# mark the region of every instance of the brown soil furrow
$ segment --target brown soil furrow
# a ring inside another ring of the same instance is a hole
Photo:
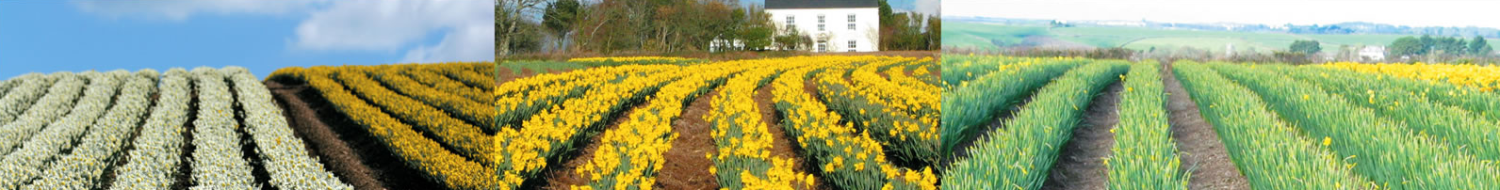
[[[585,131],[585,133],[591,133],[589,138],[585,141],[579,142],[583,148],[575,150],[577,153],[569,154],[565,154],[561,157],[567,160],[561,162],[560,167],[550,167],[543,173],[546,183],[542,185],[541,189],[564,190],[571,189],[571,186],[586,186],[589,181],[589,177],[584,175],[578,174],[576,169],[586,164],[592,160],[601,143],[603,131],[607,131],[617,129],[619,124],[630,119],[629,115],[646,107],[651,103],[648,102],[635,105],[622,114],[618,114],[599,132]],[[574,144],[576,148],[580,144]]]
[[[1094,97],[1081,117],[1082,122],[1074,128],[1072,136],[1062,148],[1059,155],[1042,189],[1104,189],[1107,181],[1107,170],[1102,161],[1112,154],[1110,149],[1114,144],[1114,134],[1108,131],[1118,123],[1118,116],[1119,92],[1123,90],[1122,82],[1115,82]]]
[[[1178,154],[1182,159],[1182,169],[1192,173],[1188,182],[1190,189],[1250,189],[1247,180],[1230,159],[1226,149],[1212,125],[1206,122],[1201,115],[1195,102],[1193,102],[1172,71],[1172,63],[1163,64],[1162,76],[1169,98],[1167,103],[1170,127],[1173,139],[1177,142]]]
[[[771,157],[787,158],[791,161],[790,165],[795,166],[802,166],[793,168],[793,172],[806,173],[814,171],[808,168],[816,167],[814,163],[806,163],[802,156],[803,151],[786,132],[781,123],[782,119],[774,106],[773,96],[772,91],[775,85],[768,83],[757,89],[752,99],[755,101],[763,122],[767,124],[768,132],[772,133],[773,143],[770,150]],[[814,184],[822,186],[821,189],[827,189],[826,185],[821,178],[823,176],[814,174],[819,179],[815,179]]]
[[[325,125],[302,125],[301,121],[289,123],[296,132],[306,137],[308,141],[318,147],[318,157],[335,172],[352,185],[358,184],[349,180],[347,173],[364,173],[389,189],[426,189],[444,186],[427,178],[423,172],[410,167],[379,140],[363,127],[339,111],[317,91],[301,81],[276,81],[295,90],[274,93],[282,100],[288,100],[292,97],[302,100],[312,112],[299,113],[297,118],[313,118]],[[361,164],[369,168],[368,172],[353,170],[339,172],[341,164]],[[345,143],[350,151],[339,150],[335,144],[323,144],[336,141]],[[310,132],[324,129],[332,131],[329,135],[315,134]],[[291,110],[302,110],[292,106]],[[308,113],[314,116],[300,116]],[[345,153],[353,153],[350,155],[340,155]]]
[[[717,88],[698,97],[686,106],[681,117],[673,121],[671,126],[674,133],[679,135],[672,143],[671,149],[664,153],[664,158],[667,162],[658,170],[656,187],[662,189],[705,190],[711,190],[720,188],[715,176],[708,172],[707,168],[713,167],[714,162],[704,156],[710,153],[717,152],[717,148],[711,135],[712,130],[712,123],[702,118],[712,110],[711,103],[722,89]]]
[[[337,174],[340,180],[353,186],[357,189],[385,189],[384,185],[373,176],[374,171],[362,163],[359,155],[343,141],[339,140],[339,135],[318,119],[316,111],[312,110],[309,105],[295,94],[307,89],[307,86],[287,86],[275,81],[267,81],[263,82],[272,92],[280,107],[284,110],[283,114],[288,118],[289,124],[299,138],[306,140],[309,151],[314,151],[312,155],[316,155],[329,170]]]
[[[940,169],[945,169],[954,162],[967,159],[969,155],[968,149],[978,143],[983,139],[987,139],[989,134],[996,130],[1004,129],[1005,122],[1009,120],[1018,112],[1028,104],[1034,97],[1035,91],[1031,94],[1025,95],[1023,99],[1016,103],[1011,107],[998,111],[992,120],[988,123],[984,124],[982,128],[976,130],[966,139],[962,139],[954,146],[952,154],[945,159],[942,159],[938,165]],[[942,137],[945,138],[964,138],[962,137]]]

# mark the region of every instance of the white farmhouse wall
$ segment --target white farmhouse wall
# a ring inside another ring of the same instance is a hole
[[[822,8],[790,9],[769,9],[765,11],[771,15],[771,20],[777,27],[787,28],[788,15],[792,17],[792,26],[803,34],[809,36],[813,41],[807,49],[815,52],[819,50],[820,41],[826,40],[824,52],[871,52],[878,51],[879,44],[879,12],[877,8],[871,7],[867,8]],[[824,16],[824,28],[820,32],[818,19],[820,15]],[[849,15],[855,15],[854,29],[849,28]],[[854,42],[854,48],[850,48],[850,42]]]

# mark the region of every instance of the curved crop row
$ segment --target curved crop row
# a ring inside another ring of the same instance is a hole
[[[253,170],[244,156],[240,145],[242,141],[238,132],[240,125],[235,119],[233,105],[234,101],[222,73],[215,69],[206,67],[200,67],[193,70],[195,76],[199,101],[197,115],[192,136],[194,149],[191,154],[192,177],[196,188],[238,189],[259,188],[250,177]]]
[[[7,80],[7,87],[4,96],[0,96],[0,125],[4,125],[16,120],[21,114],[41,97],[46,94],[48,87],[52,85],[56,80],[60,74],[56,75],[44,75],[32,73]]]
[[[495,125],[496,110],[493,105],[473,101],[469,99],[451,94],[422,84],[399,72],[405,68],[384,66],[370,69],[369,74],[395,91],[439,109],[455,117],[478,124],[481,128],[493,129]]]
[[[715,163],[709,172],[716,174],[718,183],[724,188],[731,189],[788,189],[794,187],[814,187],[812,176],[794,171],[791,159],[771,156],[770,151],[774,134],[770,134],[768,126],[761,117],[752,97],[756,90],[785,68],[778,67],[747,71],[729,79],[715,98],[711,101],[712,111],[704,115],[704,120],[712,122],[712,136],[719,152],[706,155]]]
[[[783,126],[791,137],[797,138],[797,144],[808,153],[804,155],[808,160],[817,162],[823,175],[836,186],[847,189],[936,189],[936,177],[929,167],[919,171],[894,166],[886,160],[882,146],[869,136],[868,131],[857,134],[852,126],[838,124],[841,117],[836,113],[828,112],[829,108],[802,89],[806,77],[820,67],[809,67],[794,70],[784,73],[774,81],[773,100],[777,109],[784,113]]]
[[[902,60],[887,60],[887,63],[872,63],[861,66],[853,70],[849,75],[853,87],[854,93],[862,95],[878,101],[883,105],[894,111],[903,111],[920,118],[926,118],[930,117],[935,119],[937,115],[941,114],[941,107],[938,106],[941,99],[939,93],[915,93],[909,92],[909,88],[906,88],[883,78],[876,74],[877,67],[897,61],[904,61]]]
[[[127,78],[126,84],[120,88],[121,92],[115,103],[105,115],[95,122],[94,126],[89,128],[87,134],[72,152],[65,156],[61,156],[42,172],[40,179],[24,187],[23,189],[79,189],[98,188],[96,181],[103,175],[105,167],[110,165],[108,160],[112,160],[122,147],[123,140],[127,138],[135,128],[151,104],[148,98],[155,90],[157,72],[149,69],[138,72],[136,77]]]
[[[115,174],[115,182],[110,189],[165,189],[171,186],[175,178],[178,166],[182,160],[179,156],[183,150],[179,148],[184,142],[181,133],[185,130],[183,126],[188,120],[192,88],[189,81],[190,73],[177,67],[166,72],[159,85],[160,92],[158,100],[145,124],[141,127],[139,136],[131,143],[135,148],[129,152],[126,159],[131,161],[117,168]]]
[[[1329,94],[1312,84],[1292,79],[1264,70],[1258,70],[1252,67],[1221,64],[1211,64],[1213,68],[1260,94],[1273,109],[1314,138],[1321,136],[1332,149],[1356,163],[1354,170],[1386,188],[1437,189],[1489,189],[1500,188],[1500,174],[1493,164],[1482,163],[1471,156],[1461,154],[1447,144],[1422,134],[1414,135],[1402,124],[1378,117],[1373,110],[1354,106],[1345,99]]]
[[[888,145],[887,150],[895,151],[897,159],[923,166],[936,162],[940,157],[938,152],[939,140],[936,118],[915,116],[901,110],[896,110],[871,96],[857,94],[861,90],[855,90],[855,86],[848,83],[836,72],[828,71],[816,75],[817,89],[831,110],[836,111],[855,127],[870,133],[883,144]]]
[[[464,68],[466,64],[462,63],[441,63],[439,64],[427,64],[426,67],[438,73],[442,74],[475,88],[485,91],[493,91],[496,84],[495,78],[470,69]],[[492,71],[485,71],[482,73],[492,73]]]
[[[51,76],[59,79],[46,91],[46,95],[41,97],[28,109],[15,120],[0,127],[0,155],[7,154],[17,145],[24,142],[25,138],[29,137],[45,125],[69,112],[77,99],[81,96],[84,85],[89,81],[69,72],[62,72]],[[98,73],[87,72],[83,75],[93,75]]]
[[[112,99],[120,87],[120,79],[129,73],[122,70],[118,70],[107,73],[85,73],[90,79],[90,83],[86,88],[84,95],[66,116],[57,121],[50,124],[34,134],[21,133],[18,140],[25,142],[16,147],[15,151],[5,151],[3,160],[0,160],[0,170],[5,174],[0,176],[0,188],[13,189],[25,184],[42,172],[42,167],[61,152],[72,147],[74,141],[86,131],[111,104]]]
[[[971,157],[966,160],[956,161],[944,175],[948,177],[943,185],[943,189],[996,189],[1000,188],[1037,189],[1041,187],[1058,156],[1061,146],[1070,139],[1074,128],[1080,121],[1079,117],[1088,106],[1093,96],[1126,70],[1126,65],[1111,61],[1103,61],[1089,64],[1070,71],[1037,92],[1036,97],[1016,114],[1014,118],[1005,123],[1006,129],[998,129],[976,143],[968,150]]]
[[[385,113],[378,107],[371,105],[346,89],[344,85],[328,77],[341,68],[327,67],[316,67],[305,69],[298,67],[282,68],[272,74],[271,78],[284,77],[305,81],[331,102],[336,109],[347,115],[364,130],[372,135],[398,158],[409,167],[417,169],[436,181],[440,182],[453,189],[486,189],[496,187],[498,178],[494,175],[495,169],[469,160],[462,156],[448,151],[440,144],[423,136],[411,126]]]
[[[677,66],[663,65],[655,66],[625,66],[578,71],[557,75],[540,75],[541,78],[560,80],[552,83],[548,86],[532,88],[524,93],[502,95],[497,98],[495,107],[499,112],[496,117],[498,125],[509,125],[525,121],[537,115],[538,112],[561,105],[567,100],[579,97],[584,93],[603,87],[607,83],[617,82],[626,78],[637,75],[652,74],[666,70],[679,69]],[[514,88],[525,88],[520,86],[506,85],[502,85],[497,93]],[[542,79],[525,78],[516,80],[525,83],[534,83],[530,81],[542,81]]]
[[[492,165],[494,160],[490,159],[496,155],[490,143],[494,139],[484,133],[481,128],[471,125],[451,116],[442,110],[387,89],[382,85],[367,75],[373,68],[358,66],[346,66],[335,69],[331,76],[346,85],[359,96],[388,112],[397,118],[403,119],[424,132],[431,133],[444,145],[454,148],[456,152],[482,164]]]
[[[684,106],[696,97],[706,93],[713,87],[723,83],[726,77],[749,68],[749,64],[723,66],[698,70],[696,74],[680,79],[664,86],[647,102],[645,107],[638,108],[629,115],[627,120],[618,124],[618,128],[604,132],[593,158],[576,170],[580,175],[589,176],[589,186],[595,189],[616,189],[621,187],[630,188],[648,189],[655,185],[656,177],[656,170],[661,168],[666,161],[663,156],[671,147],[678,134],[672,132],[671,123],[680,117],[684,110]]]
[[[1014,106],[1022,101],[1024,97],[1046,84],[1052,79],[1079,65],[1073,62],[1053,61],[1047,61],[1040,63],[1017,63],[1014,68],[1001,70],[986,74],[971,81],[962,82],[946,91],[941,102],[942,110],[940,127],[942,131],[941,136],[943,140],[942,155],[951,155],[960,140],[969,138],[979,126],[992,120],[993,115],[1003,110]],[[954,75],[945,70],[944,77]]]
[[[1316,68],[1294,69],[1288,67],[1281,67],[1280,71],[1298,79],[1320,85],[1329,93],[1342,95],[1352,103],[1374,110],[1382,116],[1403,122],[1412,129],[1442,139],[1453,146],[1460,146],[1481,160],[1500,160],[1500,141],[1494,137],[1500,136],[1500,125],[1483,119],[1477,114],[1469,112],[1460,108],[1431,102],[1424,98],[1425,94],[1418,94],[1393,88],[1388,83],[1370,78],[1355,78],[1344,70],[1311,70]],[[1363,98],[1367,101],[1356,101]]]
[[[1352,163],[1345,163],[1343,157],[1339,157],[1324,146],[1314,146],[1319,141],[1302,136],[1297,127],[1286,123],[1266,106],[1265,102],[1251,90],[1233,82],[1200,64],[1189,62],[1178,62],[1173,65],[1174,71],[1200,109],[1205,119],[1214,125],[1232,159],[1245,175],[1250,186],[1259,189],[1359,189],[1376,185],[1363,176],[1353,174]]]
[[[1159,64],[1155,62],[1133,64],[1126,75],[1121,76],[1124,89],[1120,96],[1118,116],[1119,121],[1111,131],[1114,135],[1115,143],[1111,149],[1111,157],[1105,162],[1110,189],[1187,189],[1189,175],[1179,171],[1182,166],[1175,141],[1172,139],[1166,109],[1166,97],[1161,77]]]
[[[308,155],[303,142],[296,136],[287,123],[287,119],[283,116],[281,108],[277,107],[271,96],[270,92],[257,78],[242,67],[227,67],[225,70],[234,86],[240,107],[244,110],[243,121],[246,127],[244,131],[249,134],[256,146],[264,167],[271,177],[270,182],[272,186],[283,189],[352,189],[353,187],[343,183],[330,172],[324,169],[322,164],[316,159]]]
[[[578,141],[587,139],[586,133],[602,126],[607,117],[623,112],[630,102],[635,102],[667,82],[687,76],[700,67],[695,66],[642,76],[630,75],[621,80],[600,85],[586,91],[591,95],[581,98],[567,99],[550,109],[543,110],[523,122],[524,129],[501,128],[495,138],[495,146],[501,154],[497,161],[498,173],[503,179],[499,187],[503,189],[516,188],[523,181],[537,175],[546,167],[549,160],[556,159],[563,153],[574,149],[571,145]]]
[[[480,89],[468,86],[462,83],[427,69],[423,69],[419,66],[413,65],[404,67],[400,72],[417,81],[424,85],[431,86],[431,88],[438,89],[451,94],[464,97],[476,102],[488,103],[495,100],[495,96]]]
[[[938,94],[942,92],[939,87],[926,82],[915,77],[928,73],[926,72],[925,65],[920,69],[912,72],[912,75],[907,75],[902,67],[896,67],[896,69],[888,69],[884,72],[889,80],[898,84],[903,87],[911,88],[918,91],[912,93]],[[933,63],[929,60],[925,59],[921,61],[914,61],[917,63]]]

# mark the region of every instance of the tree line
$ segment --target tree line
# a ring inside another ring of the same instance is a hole
[[[1387,48],[1389,55],[1396,56],[1425,56],[1429,55],[1448,56],[1477,56],[1481,57],[1488,56],[1494,51],[1482,36],[1475,36],[1472,40],[1466,41],[1460,37],[1435,37],[1428,35],[1424,35],[1420,37],[1413,37],[1409,36],[1396,39]]]
[[[555,52],[588,52],[609,53],[629,51],[644,52],[692,52],[707,51],[713,48],[724,51],[763,51],[772,48],[787,50],[807,49],[813,40],[806,34],[787,28],[777,27],[763,8],[754,6],[746,7],[733,0],[718,1],[690,0],[615,0],[584,2],[577,0],[497,0],[496,15],[496,55],[508,55],[514,53]],[[916,13],[893,13],[885,0],[880,0],[880,40],[882,50],[934,50],[939,46],[940,19],[935,15],[927,16]]]

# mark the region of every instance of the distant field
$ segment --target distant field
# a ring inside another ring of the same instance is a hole
[[[1128,27],[1084,27],[1050,28],[1046,26],[1024,25],[1004,25],[970,22],[950,21],[945,23],[942,42],[944,46],[965,48],[994,49],[1004,46],[1014,46],[1022,43],[1027,37],[1042,36],[1097,47],[1120,47],[1144,50],[1152,48],[1189,47],[1221,52],[1226,48],[1226,44],[1234,44],[1236,51],[1249,51],[1266,52],[1287,47],[1295,40],[1310,39],[1319,41],[1325,50],[1332,50],[1341,45],[1385,45],[1396,39],[1406,35],[1363,34],[1353,35],[1320,35],[1248,32],[1174,30]],[[1488,39],[1492,46],[1500,46],[1500,39]]]

